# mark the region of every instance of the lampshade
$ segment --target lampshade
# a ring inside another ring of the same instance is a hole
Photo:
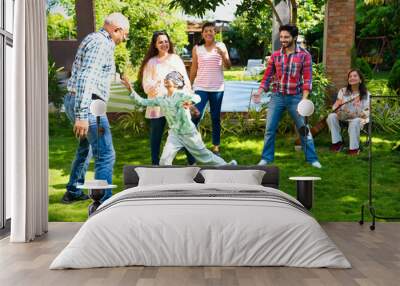
[[[96,100],[92,100],[90,107],[90,112],[94,115],[96,116],[100,116],[105,115],[106,111],[106,104],[104,101],[97,99]]]
[[[302,116],[309,116],[313,114],[314,110],[314,105],[312,101],[307,99],[304,99],[299,102],[297,109],[298,113]]]

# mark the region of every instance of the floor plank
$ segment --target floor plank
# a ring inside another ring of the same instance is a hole
[[[73,286],[78,285],[124,285],[147,286],[179,286],[183,285],[204,286],[224,285],[229,286],[261,286],[272,285],[276,286],[291,285],[315,286],[319,285],[374,286],[384,286],[399,285],[398,273],[400,272],[400,223],[379,223],[375,231],[370,231],[368,225],[360,226],[356,223],[322,223],[323,228],[343,252],[352,264],[353,269],[315,269],[279,267],[130,267],[107,268],[78,270],[62,270],[52,271],[48,270],[50,263],[66,245],[80,228],[83,223],[49,223],[49,233],[31,243],[26,244],[10,243],[8,238],[0,240],[0,285],[9,286],[28,285],[32,286],[59,285]]]

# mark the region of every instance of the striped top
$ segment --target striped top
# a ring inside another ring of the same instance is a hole
[[[213,92],[222,91],[224,90],[223,60],[221,56],[218,53],[216,49],[214,49],[210,52],[208,52],[204,45],[196,46],[196,51],[198,62],[198,67],[196,77],[193,84],[193,89]],[[226,47],[224,43],[219,42],[215,44],[224,51],[227,51]]]

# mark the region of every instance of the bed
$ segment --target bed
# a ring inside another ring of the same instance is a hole
[[[178,176],[180,166],[157,167],[141,166],[124,166],[125,190],[115,195],[101,205],[98,209],[85,223],[73,239],[50,265],[51,269],[131,266],[135,265],[154,266],[273,266],[351,268],[350,263],[308,211],[292,197],[279,190],[279,168],[272,166],[237,166],[201,167],[201,172],[197,172],[192,182],[167,183],[177,178],[182,179],[186,175]],[[242,179],[248,173],[262,172],[257,185]],[[156,182],[160,177],[153,172],[171,172],[176,175],[165,175],[163,183]],[[232,182],[219,182],[227,173]],[[153,184],[143,185],[146,180]]]

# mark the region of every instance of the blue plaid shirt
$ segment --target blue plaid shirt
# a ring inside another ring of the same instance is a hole
[[[115,44],[109,34],[104,29],[100,29],[99,32],[92,33],[84,38],[79,47],[72,67],[72,75],[68,82],[67,87],[68,91],[75,94],[75,106],[74,110],[76,119],[83,120],[88,120],[89,107],[92,99],[92,94],[95,94],[105,101],[108,101],[111,80],[112,76],[115,72],[114,55]]]

